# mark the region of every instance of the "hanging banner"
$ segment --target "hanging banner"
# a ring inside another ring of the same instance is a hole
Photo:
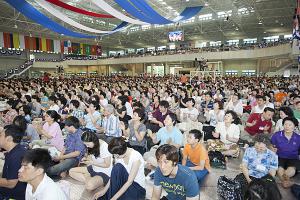
[[[75,27],[89,32],[98,33],[112,33],[112,31],[104,31],[91,28],[81,24],[73,20],[63,13],[53,7],[48,3],[44,0],[33,0],[36,2],[43,8],[56,17],[70,25]],[[119,28],[120,29],[124,27]],[[115,30],[114,30],[115,32],[117,31]]]
[[[25,49],[25,39],[24,35],[21,35],[20,33],[19,37],[20,45],[20,49]]]
[[[114,16],[105,14],[96,13],[81,9],[70,5],[63,2],[59,0],[45,0],[55,5],[68,10],[81,14],[94,17],[103,18],[115,18]]]
[[[4,47],[4,43],[3,32],[0,32],[0,47]]]
[[[143,22],[139,20],[134,19],[127,16],[115,9],[103,0],[91,0],[91,2],[92,2],[100,8],[113,16],[119,19],[133,24],[137,24],[142,25],[148,24],[150,23]]]
[[[53,31],[68,36],[72,37],[85,38],[96,38],[97,36],[78,33],[68,29],[55,22],[40,12],[31,5],[24,0],[4,0],[17,10],[25,16],[30,19]]]

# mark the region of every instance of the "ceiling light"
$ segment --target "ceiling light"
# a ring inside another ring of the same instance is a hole
[[[204,6],[208,7],[206,6],[209,6],[208,2],[206,2],[205,1]]]
[[[189,2],[189,0],[186,0],[186,2]]]
[[[262,23],[262,21],[260,19],[258,23],[260,26]]]
[[[235,30],[238,31],[239,29],[237,26]]]

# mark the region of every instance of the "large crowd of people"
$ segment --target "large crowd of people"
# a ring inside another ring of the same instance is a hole
[[[211,155],[221,156],[228,162],[242,155],[241,172],[236,178],[242,186],[242,195],[249,194],[248,188],[259,180],[267,184],[275,190],[280,183],[283,188],[290,188],[294,183],[294,176],[300,168],[299,156],[300,140],[298,125],[300,118],[300,80],[297,75],[291,78],[277,77],[217,77],[214,83],[209,77],[190,81],[173,76],[151,77],[106,76],[97,78],[55,79],[8,79],[0,82],[0,146],[5,156],[0,181],[0,199],[53,199],[60,200],[69,199],[68,194],[55,182],[61,179],[71,178],[83,184],[86,190],[91,191],[94,199],[121,200],[133,200],[146,199],[146,176],[153,180],[153,191],[151,199],[156,200],[162,199],[175,200],[186,199],[190,200],[199,199],[201,186],[204,180],[216,165],[213,161]],[[162,197],[163,189],[167,195]]]

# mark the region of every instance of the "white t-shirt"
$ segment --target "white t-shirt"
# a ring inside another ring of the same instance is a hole
[[[35,192],[33,193],[32,189],[33,189],[31,185],[29,184],[27,184],[25,197],[26,200],[67,200],[69,199],[63,191],[59,186],[59,185],[55,183],[52,179],[45,174],[43,179],[38,186]]]
[[[131,149],[131,152],[130,157],[128,162],[128,166],[123,160],[124,159],[116,159],[116,163],[119,163],[123,165],[126,169],[129,175],[132,168],[133,163],[136,161],[140,161],[140,163],[141,163],[136,176],[134,180],[137,183],[142,187],[145,188],[145,182],[144,165],[144,160],[141,154],[135,150],[133,149]],[[129,147],[128,150],[130,149]]]
[[[108,104],[108,100],[106,99],[102,99],[101,101],[100,99],[100,104],[102,107],[106,107]]]
[[[59,109],[60,109],[58,105],[54,104],[54,105],[49,107],[49,110],[55,110],[58,114]]]
[[[187,108],[185,108],[181,109],[180,118],[181,116],[182,121],[187,121],[185,120],[189,118],[193,121],[197,120],[198,114],[199,116],[199,111],[195,108],[193,107],[191,110]]]
[[[232,138],[239,139],[240,135],[240,130],[239,126],[235,124],[231,124],[230,127],[226,128],[225,126],[225,122],[218,122],[216,128],[216,132],[219,133],[220,133],[220,139],[224,144],[228,144],[228,145],[232,144],[236,144],[232,142],[227,140],[226,137],[227,133],[230,138]]]
[[[110,167],[106,168],[99,167],[94,165],[92,165],[92,167],[95,172],[101,172],[109,176],[110,178],[112,167],[112,163],[113,161],[112,156],[109,152],[108,149],[108,145],[105,141],[101,140],[99,140],[100,146],[100,153],[99,157],[95,158],[93,155],[92,158],[93,162],[97,162],[100,163],[104,162],[103,159],[110,157],[111,157],[111,160]]]
[[[133,115],[133,110],[130,103],[128,102],[125,103],[126,110],[127,116],[128,114],[131,118]]]
[[[266,107],[266,105],[264,105],[261,109],[257,104],[253,109],[251,113],[263,113],[263,112]]]

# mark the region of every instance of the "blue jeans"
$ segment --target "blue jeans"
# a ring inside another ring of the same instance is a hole
[[[200,186],[206,175],[209,173],[207,169],[204,168],[203,170],[193,170],[193,171],[195,174],[197,178],[199,185]],[[187,160],[186,165],[188,167],[192,167],[197,166],[195,165],[189,160]]]
[[[71,158],[60,161],[59,163],[52,166],[48,168],[47,173],[47,175],[51,177],[55,176],[59,176],[62,172],[65,172],[72,168],[77,166],[79,162],[78,159],[74,158]]]

